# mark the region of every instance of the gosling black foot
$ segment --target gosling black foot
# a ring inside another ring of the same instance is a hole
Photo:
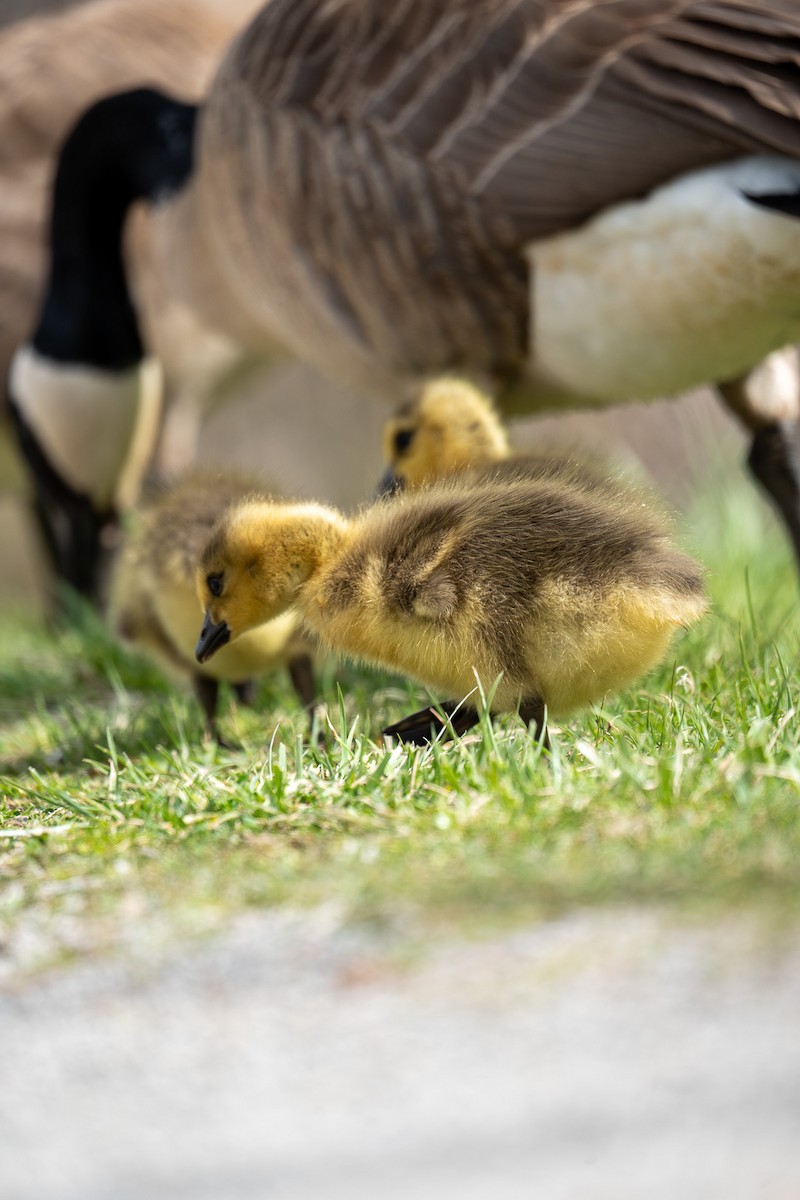
[[[550,746],[549,736],[545,721],[545,706],[540,697],[532,697],[522,701],[519,708],[519,716],[530,726],[535,726],[536,736],[547,750]]]
[[[747,461],[751,471],[775,505],[785,524],[792,542],[797,562],[800,569],[800,447],[798,443],[798,427],[796,422],[779,422],[760,429],[754,435]]]
[[[219,692],[219,681],[199,673],[194,675],[194,682],[195,692],[204,714],[205,719],[206,737],[214,741],[221,749],[232,750],[241,748],[224,738],[220,732],[217,720],[217,711]]]
[[[234,694],[237,702],[247,707],[254,707],[257,696],[257,687],[254,680],[249,679],[232,685]]]
[[[292,683],[297,694],[307,713],[309,724],[309,735],[313,735],[314,723],[321,713],[321,707],[316,695],[316,688],[314,676],[313,663],[310,655],[304,652],[293,654],[287,664]],[[316,744],[322,748],[326,747],[327,741],[324,730],[320,726],[316,734]]]
[[[425,745],[437,740],[445,742],[452,740],[456,735],[460,736],[478,723],[479,715],[475,708],[454,702],[445,701],[440,703],[438,707],[429,706],[382,730],[382,737],[393,737],[404,743],[416,745]]]

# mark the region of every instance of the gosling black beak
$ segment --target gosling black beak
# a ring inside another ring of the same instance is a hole
[[[404,479],[400,476],[395,475],[391,468],[386,471],[379,484],[375,494],[375,499],[396,495],[404,489]]]
[[[195,652],[196,658],[199,663],[203,664],[223,646],[230,641],[230,630],[225,620],[215,625],[211,620],[208,614],[206,613]]]

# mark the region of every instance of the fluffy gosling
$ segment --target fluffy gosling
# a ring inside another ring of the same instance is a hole
[[[196,584],[205,616],[196,652],[201,664],[256,626],[296,606],[306,627],[335,652],[414,677],[449,700],[442,705],[457,733],[477,723],[476,676],[496,713],[515,709],[542,731],[545,711],[560,716],[631,683],[663,658],[675,630],[696,622],[706,609],[700,565],[672,546],[664,520],[637,497],[622,494],[617,484],[585,490],[567,475],[542,478],[512,474],[472,484],[457,479],[400,496],[393,504],[378,503],[351,520],[318,504],[282,504],[256,498],[231,507],[217,525],[201,555]],[[441,727],[429,708],[383,731],[412,742],[427,742]]]
[[[392,495],[404,489],[422,487],[456,475],[473,483],[486,479],[519,476],[569,478],[577,486],[610,492],[616,485],[598,464],[564,454],[515,454],[511,451],[506,430],[489,396],[467,380],[454,376],[437,378],[424,385],[416,398],[402,407],[386,422],[383,432],[383,452],[386,470],[378,489],[378,496]],[[617,487],[622,494],[626,488],[620,483]]]
[[[315,698],[313,671],[308,641],[298,633],[299,614],[289,609],[274,618],[255,623],[235,644],[225,648],[209,665],[198,666],[193,653],[199,616],[196,587],[197,561],[221,515],[241,504],[254,490],[253,481],[197,471],[140,510],[114,564],[111,581],[109,611],[112,626],[121,638],[151,655],[166,671],[184,678],[190,676],[205,716],[207,732],[223,745],[216,720],[220,680],[231,684],[239,701],[250,702],[253,678],[280,665],[286,665],[298,696],[313,721]]]

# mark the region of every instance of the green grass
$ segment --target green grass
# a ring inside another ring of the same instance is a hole
[[[322,672],[333,733],[327,751],[306,745],[287,681],[277,675],[263,684],[259,711],[230,708],[226,729],[244,748],[235,754],[205,744],[194,699],[113,643],[98,620],[84,610],[60,633],[9,622],[0,637],[0,884],[8,884],[0,914],[9,929],[35,911],[45,922],[65,911],[110,930],[135,895],[141,911],[163,915],[177,930],[217,922],[251,904],[331,902],[355,918],[476,926],[587,903],[668,902],[690,908],[758,903],[793,916],[800,899],[800,753],[797,736],[798,586],[791,558],[774,523],[738,480],[733,491],[720,487],[688,527],[687,543],[709,565],[713,613],[675,646],[674,657],[635,690],[609,699],[605,710],[579,714],[555,732],[549,755],[510,717],[452,746],[420,751],[381,748],[370,737],[426,695],[387,676],[343,667]]]

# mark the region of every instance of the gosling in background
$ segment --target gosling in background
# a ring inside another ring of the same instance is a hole
[[[209,665],[198,666],[194,653],[199,614],[195,577],[200,556],[219,517],[244,501],[260,485],[234,476],[208,472],[195,472],[135,513],[133,530],[127,535],[113,566],[109,603],[111,625],[121,638],[151,655],[166,671],[184,678],[190,676],[205,716],[207,732],[224,746],[217,724],[219,681],[230,682],[239,701],[250,702],[253,678],[282,665],[286,665],[296,692],[313,720],[315,705],[313,669],[307,641],[298,632],[299,616],[290,609],[272,619],[257,623],[233,645],[225,648]]]
[[[599,464],[565,454],[514,454],[510,447],[506,430],[488,395],[467,380],[455,376],[437,378],[424,385],[416,398],[402,407],[386,422],[383,432],[383,452],[386,470],[378,489],[378,495],[393,495],[406,488],[418,488],[457,475],[474,483],[482,479],[519,476],[571,478],[575,485],[611,492],[615,484]]]
[[[664,657],[674,632],[697,621],[706,608],[700,565],[672,546],[664,519],[636,497],[623,493],[616,482],[587,489],[555,473],[544,479],[514,474],[473,484],[458,479],[402,495],[392,503],[378,502],[350,521],[330,507],[252,499],[231,507],[217,525],[199,559],[198,590],[205,616],[196,652],[201,663],[263,621],[274,619],[294,606],[321,643],[342,654],[409,675],[447,698],[443,707],[457,733],[477,723],[479,701],[458,702],[476,693],[476,674],[491,699],[491,712],[515,710],[542,729],[545,711],[560,716],[630,684]],[[426,742],[441,727],[428,708],[383,731],[411,742]]]

